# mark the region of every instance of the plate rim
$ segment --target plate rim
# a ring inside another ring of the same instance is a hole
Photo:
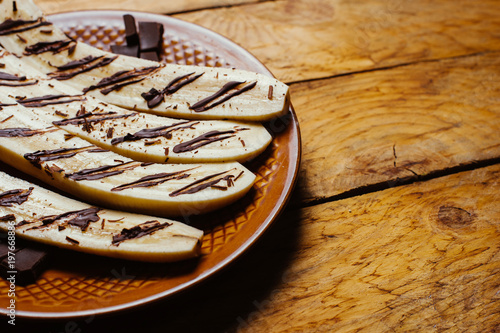
[[[294,127],[290,130],[296,134],[291,136],[297,141],[293,143],[295,148],[293,156],[289,156],[289,166],[287,172],[291,173],[291,177],[287,177],[282,191],[273,208],[252,235],[245,240],[238,248],[225,258],[193,279],[158,293],[132,301],[110,306],[106,306],[93,309],[59,312],[49,312],[20,310],[16,311],[16,317],[34,319],[66,319],[100,315],[112,314],[139,306],[144,306],[178,294],[201,283],[218,274],[240,257],[251,248],[280,216],[289,202],[298,179],[301,161],[302,149],[300,129],[296,113],[290,100],[289,112],[291,119],[288,125]],[[193,30],[201,32],[216,41],[215,45],[221,42],[226,46],[236,50],[238,56],[243,55],[246,61],[250,61],[250,67],[259,69],[254,71],[274,77],[270,70],[250,52],[230,39],[208,28],[167,15],[135,10],[87,10],[67,11],[46,15],[47,20],[57,25],[59,20],[74,16],[80,19],[84,16],[93,15],[91,21],[95,20],[102,16],[108,15],[115,16],[127,14],[131,14],[142,19],[149,19],[153,21],[172,21],[177,25],[186,26]],[[0,314],[5,316],[9,314],[1,307]]]

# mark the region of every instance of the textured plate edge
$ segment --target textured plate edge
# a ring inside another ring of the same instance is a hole
[[[292,136],[296,142],[290,143],[298,148],[293,151],[294,155],[289,161],[289,166],[287,172],[293,176],[288,178],[274,208],[269,214],[266,219],[256,230],[237,250],[209,270],[193,279],[160,293],[131,302],[89,310],[66,312],[54,312],[16,311],[16,317],[30,319],[72,319],[100,315],[111,315],[135,307],[147,305],[178,294],[201,283],[218,274],[251,248],[278,218],[287,206],[297,182],[301,161],[302,149],[300,129],[296,113],[290,101],[289,110],[292,120],[288,125],[294,127],[288,130],[295,132]],[[237,53],[245,56],[245,63],[251,63],[252,71],[274,77],[270,70],[251,53],[233,41],[207,28],[166,15],[138,11],[118,10],[83,10],[81,11],[70,11],[47,15],[47,19],[56,25],[59,17],[75,16],[81,18],[82,14],[102,16],[111,14],[116,15],[132,14],[143,19],[148,19],[152,21],[160,20],[171,20],[179,25],[187,26],[192,30],[198,31],[214,40],[214,44],[218,45],[220,41],[231,49],[235,49]],[[1,308],[0,315],[7,316],[8,312]]]

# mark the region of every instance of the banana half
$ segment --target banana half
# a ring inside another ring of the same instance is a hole
[[[139,161],[161,163],[183,163],[248,161],[263,152],[273,139],[264,126],[258,123],[221,120],[186,120],[163,117],[155,115],[127,110],[98,100],[90,96],[84,96],[78,91],[54,79],[50,79],[5,50],[0,49],[0,62],[3,66],[0,70],[0,97],[16,99],[19,108],[27,108],[35,115],[40,118],[101,147]]]
[[[12,232],[21,237],[43,243],[69,249],[116,258],[154,262],[170,262],[194,257],[198,255],[203,231],[175,221],[150,216],[120,212],[92,206],[67,198],[35,185],[0,172],[0,230],[7,232]]]
[[[54,126],[49,125],[28,110],[18,107],[16,102],[3,97],[0,124],[0,159],[10,165],[45,182],[84,200],[111,208],[163,216],[173,216],[199,214],[221,208],[239,199],[249,191],[255,179],[255,175],[239,163],[162,164],[138,162],[97,146]]]
[[[40,9],[30,0],[5,1],[0,2],[0,43],[10,52],[41,69],[44,73],[73,87],[89,96],[126,108],[167,116],[191,119],[227,119],[257,121],[265,121],[288,112],[289,91],[286,85],[269,76],[242,70],[167,64],[162,64],[142,59],[109,53],[68,38],[61,30],[46,20]]]

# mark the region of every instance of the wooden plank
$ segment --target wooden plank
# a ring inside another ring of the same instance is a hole
[[[109,0],[105,1],[91,0],[34,0],[37,4],[45,13],[50,14],[69,11],[86,10],[125,10],[151,12],[161,14],[165,14],[182,12],[210,8],[215,8],[223,6],[229,6],[254,2],[258,0],[194,0],[172,1],[144,0],[139,1],[133,0]]]
[[[366,332],[493,332],[498,327],[500,266],[500,164],[415,184],[402,186],[343,200],[292,211],[282,217],[246,255],[215,277],[183,294],[150,307],[134,310],[134,317],[142,320],[122,321],[112,317],[87,317],[74,325],[86,331],[92,328],[137,331],[150,327],[163,327],[173,332]],[[64,323],[50,330],[59,331],[64,330]]]
[[[499,165],[400,187],[304,209],[289,215],[281,230],[275,232],[275,240],[259,251],[260,257],[251,258],[247,272],[257,268],[261,272],[273,271],[272,265],[287,257],[287,251],[292,251],[293,255],[279,282],[268,296],[254,301],[254,310],[241,320],[239,332],[386,332],[390,331],[413,332],[491,332],[498,328],[500,305],[499,285],[500,267],[500,164]],[[297,226],[296,221],[301,221],[300,231],[287,232],[286,228]],[[291,234],[295,234],[296,240],[278,241]]]
[[[470,1],[466,0],[413,1],[393,0],[354,1],[338,0],[287,0],[265,2],[236,7],[186,13],[176,17],[207,27],[231,39],[252,52],[282,81],[289,82],[326,77],[338,74],[430,59],[451,57],[483,51],[500,49],[500,7],[497,0]]]
[[[420,176],[474,162],[499,158],[500,154],[500,53],[494,52],[467,57],[429,62],[311,82],[291,85],[292,100],[297,112],[302,133],[303,147],[302,169],[298,187],[301,200],[307,202],[333,196],[367,186],[378,184],[390,186],[399,179]]]

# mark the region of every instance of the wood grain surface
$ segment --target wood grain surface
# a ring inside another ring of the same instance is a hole
[[[298,226],[296,243],[289,242],[290,249],[275,245],[279,254],[271,254],[273,247],[259,249],[268,253],[270,262],[278,262],[281,257],[289,257],[289,264],[283,272],[280,283],[266,297],[255,301],[256,307],[239,328],[239,332],[388,332],[493,332],[499,328],[500,295],[499,290],[500,264],[500,205],[500,166],[495,166],[466,172],[307,208],[289,215],[291,226]],[[264,265],[263,269],[270,268],[271,264]],[[286,223],[279,225],[286,230]],[[282,230],[285,236],[289,231]]]
[[[250,3],[258,0],[205,0],[171,1],[143,0],[139,1],[135,0],[110,0],[104,1],[88,0],[84,1],[78,0],[43,0],[41,1],[35,1],[44,12],[50,14],[70,11],[85,10],[121,10],[140,11],[161,14],[170,14],[178,12],[184,12],[198,9],[217,8],[223,6],[227,6]]]
[[[388,69],[342,76],[330,79],[293,84],[292,89],[293,102],[298,114],[304,145],[300,184],[302,200],[306,202],[330,197],[365,186],[377,184],[386,187],[406,178],[416,178],[459,166],[500,157],[500,99],[500,52],[490,52],[472,56],[424,62]]]
[[[255,1],[251,0],[117,1],[35,0],[48,13],[85,9],[124,9],[173,14],[177,18],[198,24],[224,35],[250,51],[270,69],[277,78],[290,84],[292,101],[298,117],[302,134],[302,165],[292,202],[281,217],[248,252],[216,276],[185,292],[149,306],[107,316],[95,316],[51,322],[36,320],[18,322],[19,331],[66,332],[107,332],[112,331],[165,332],[500,332],[500,6],[498,0],[418,0],[301,0]]]
[[[273,74],[283,81],[290,82],[322,78],[338,74],[391,66],[429,59],[437,59],[471,54],[488,50],[500,50],[500,40],[497,32],[500,24],[500,7],[497,1],[439,0],[410,1],[402,0],[358,1],[334,0],[290,0],[286,1],[271,1],[227,8],[199,11],[178,15],[182,19],[210,28],[247,48],[269,67]]]

